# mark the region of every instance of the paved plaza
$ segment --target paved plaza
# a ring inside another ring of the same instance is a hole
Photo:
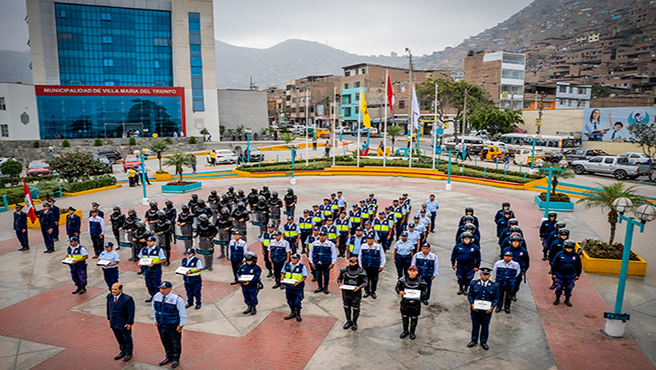
[[[413,202],[413,215],[432,192],[440,203],[436,231],[427,238],[439,260],[439,276],[435,279],[429,307],[423,305],[415,341],[398,338],[402,330],[398,296],[394,291],[396,274],[391,251],[379,284],[378,299],[364,298],[358,331],[342,330],[345,319],[336,277],[345,260],[340,259],[331,274],[330,295],[312,293],[317,283],[306,282],[302,323],[282,319],[288,312],[283,290],[271,289],[274,280],[263,278],[264,288],[259,294],[258,315],[245,316],[242,292],[232,281],[230,265],[224,260],[215,261],[214,271],[203,271],[203,308],[187,310],[189,317],[183,332],[181,369],[501,369],[651,369],[656,363],[656,260],[650,259],[656,226],[647,224],[645,234],[635,234],[634,249],[651,263],[645,279],[629,278],[624,308],[632,315],[625,338],[612,339],[603,334],[603,311],[609,311],[614,301],[618,277],[583,274],[574,291],[571,308],[563,305],[554,308],[547,263],[542,261],[537,229],[543,215],[531,201],[535,193],[453,182],[453,191],[444,191],[445,182],[395,177],[320,176],[298,178],[294,189],[299,198],[296,215],[334,192],[342,190],[350,205],[373,191],[383,207],[406,191]],[[112,360],[119,350],[106,319],[105,298],[108,291],[99,267],[89,262],[89,290],[84,296],[74,295],[68,267],[61,263],[67,244],[61,237],[54,254],[45,254],[40,231],[30,230],[30,252],[16,252],[19,247],[11,228],[12,211],[0,214],[0,310],[0,369],[154,369],[165,354],[152,319],[146,286],[135,264],[127,261],[132,250],[121,247],[120,279],[126,293],[136,298],[135,353],[130,364]],[[471,327],[467,298],[456,295],[457,283],[449,261],[459,219],[467,206],[473,207],[480,221],[482,266],[492,267],[498,255],[493,217],[503,201],[510,201],[523,230],[532,259],[526,284],[522,284],[511,314],[493,313],[488,352],[479,347],[467,348]],[[107,219],[114,204],[126,211],[133,207],[141,217],[147,208],[141,205],[142,190],[123,184],[123,188],[75,197],[58,198],[57,206],[82,208],[85,222],[92,200],[100,203]],[[557,218],[566,222],[574,240],[608,237],[606,216],[598,210],[585,210],[577,205],[575,213],[560,213]],[[230,178],[203,181],[203,189],[197,192],[204,200],[213,188],[222,194],[230,184],[245,191],[265,184],[282,195],[289,186],[289,178],[248,179]],[[172,265],[164,268],[163,280],[172,281],[175,291],[185,296],[181,277],[174,273],[184,253],[181,242],[173,247]],[[189,195],[162,195],[158,182],[148,187],[148,197],[161,203],[168,198],[177,206],[188,201]],[[247,238],[250,250],[262,255],[261,243],[256,241],[257,227],[249,226]],[[85,226],[81,245],[92,246]],[[618,226],[617,240],[623,240],[624,224]]]

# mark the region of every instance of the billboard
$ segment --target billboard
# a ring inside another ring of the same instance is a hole
[[[631,135],[627,128],[634,123],[651,123],[655,122],[656,116],[656,107],[616,107],[612,108],[588,108],[584,109],[582,131],[582,141],[626,142],[631,140]]]

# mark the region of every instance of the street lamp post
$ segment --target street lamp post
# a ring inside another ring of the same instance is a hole
[[[142,183],[143,193],[142,205],[148,205],[149,201],[147,197],[147,193],[146,186],[147,183],[146,178],[147,174],[146,173],[145,162],[146,156],[141,154],[140,158],[141,164]]]
[[[252,131],[250,130],[246,130],[245,133],[247,140],[247,157],[246,159],[248,164],[250,164],[250,155],[251,157],[250,148],[250,135]]]
[[[49,151],[50,159],[50,161],[53,161],[53,155],[54,145],[53,147],[52,145],[48,147]]]
[[[450,183],[451,173],[451,161],[452,153],[458,153],[458,151],[456,150],[448,150],[444,152],[447,152],[448,154],[448,172],[447,183],[445,189],[445,190],[450,191],[452,190],[451,181]]]
[[[613,203],[613,208],[620,213],[619,218],[619,224],[623,221],[627,222],[622,258],[622,262],[616,296],[616,301],[613,313],[604,313],[604,317],[607,319],[605,327],[605,333],[613,337],[619,337],[623,336],[626,326],[626,322],[629,318],[629,314],[622,314],[622,308],[631,249],[633,234],[636,226],[638,226],[640,232],[643,233],[645,223],[656,219],[656,207],[649,203],[640,206],[634,209],[632,201],[630,199],[622,197],[617,199]],[[632,210],[637,218],[624,216],[624,212]]]

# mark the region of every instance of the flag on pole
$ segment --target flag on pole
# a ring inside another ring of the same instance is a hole
[[[372,127],[371,126],[370,120],[371,121],[368,111],[366,103],[363,89],[361,89],[360,110],[362,114],[362,121],[363,125],[367,128],[368,128]]]
[[[414,129],[418,129],[419,127],[419,123],[420,111],[415,88],[413,84],[412,99],[412,124]]]
[[[394,93],[392,88],[391,79],[389,75],[387,77],[387,94],[388,104],[391,112],[393,113],[393,108],[395,101]]]
[[[37,217],[34,209],[32,201],[31,194],[27,185],[25,181],[24,183],[24,200],[26,211],[26,212],[32,223],[36,221]]]

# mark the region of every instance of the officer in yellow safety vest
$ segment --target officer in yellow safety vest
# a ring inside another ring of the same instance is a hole
[[[327,235],[327,239],[333,243],[337,248],[339,245],[338,232],[337,228],[333,223],[333,219],[329,218],[325,220],[325,224],[320,230],[321,232],[325,232]]]
[[[67,249],[67,255],[64,261],[65,263],[69,264],[72,279],[77,288],[72,294],[83,294],[86,292],[87,278],[87,265],[86,261],[88,258],[88,253],[85,247],[79,245],[79,238],[74,236],[69,239],[69,246]]]
[[[338,231],[339,245],[338,250],[339,248],[339,253],[338,257],[346,257],[346,243],[350,234],[351,225],[350,220],[346,217],[346,213],[343,211],[341,211],[339,217],[335,221],[335,226]]]
[[[319,211],[320,211],[323,222],[328,218],[332,218],[332,207],[330,203],[330,199],[327,198],[323,200],[324,204],[319,207]]]
[[[132,168],[128,168],[127,173],[129,181],[129,186],[131,187],[135,187],[136,185],[136,171]]]
[[[366,220],[371,220],[371,215],[369,211],[369,207],[366,204],[365,200],[360,200],[360,207],[359,207],[363,221],[364,222],[368,221]]]
[[[291,261],[286,263],[283,267],[284,279],[287,280],[286,287],[286,299],[291,311],[290,315],[284,317],[285,320],[296,318],[297,322],[302,322],[301,314],[304,284],[307,277],[307,271],[306,266],[300,263],[300,255],[296,253],[291,256]]]
[[[313,226],[313,220],[308,209],[305,209],[302,216],[298,218],[298,226],[300,230],[300,241],[298,245],[300,246],[300,253],[303,254],[305,253],[305,241],[307,237],[311,235]]]
[[[355,232],[357,228],[362,226],[363,222],[362,212],[358,205],[354,203],[352,207],[353,209],[348,213],[350,223],[351,223],[351,234],[352,236]]]
[[[385,213],[381,211],[378,216],[379,217],[372,222],[373,229],[376,233],[377,238],[381,245],[386,252],[389,249],[391,241],[391,233],[392,227],[389,222],[385,217]]]
[[[312,218],[312,223],[313,227],[321,227],[323,218],[322,217],[321,211],[318,205],[314,205],[313,204],[311,212],[310,210],[310,215]]]

